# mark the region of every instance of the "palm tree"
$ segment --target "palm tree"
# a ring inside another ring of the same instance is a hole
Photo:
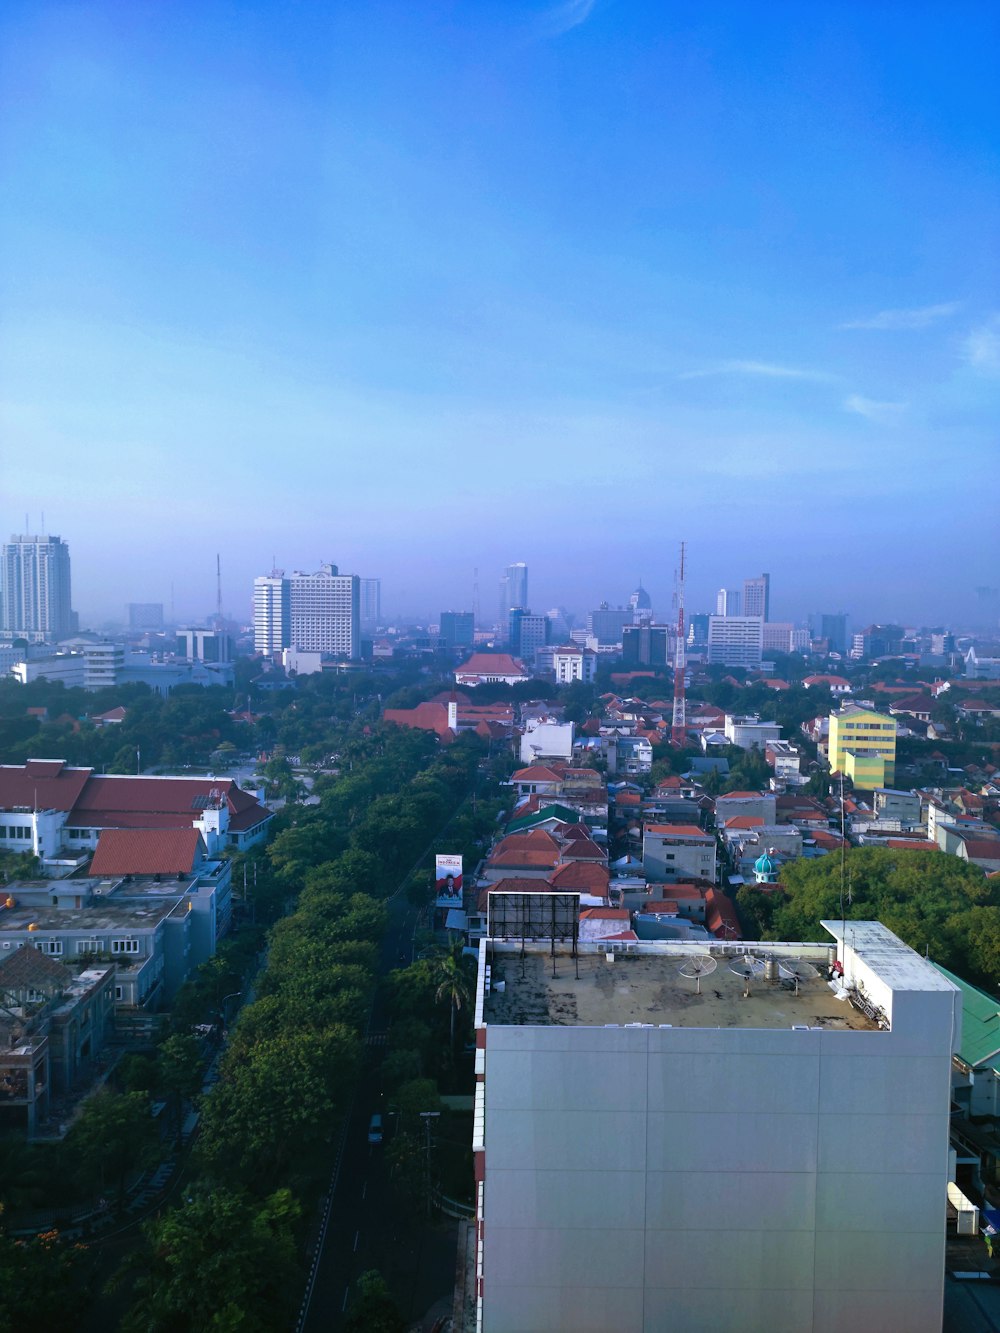
[[[456,1013],[469,1002],[471,993],[467,975],[461,963],[454,953],[449,953],[438,962],[435,971],[435,979],[438,983],[435,998],[437,1003],[448,1002],[450,1007],[450,1039],[452,1055],[454,1051]]]

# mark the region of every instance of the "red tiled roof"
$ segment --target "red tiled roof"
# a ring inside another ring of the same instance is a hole
[[[602,896],[606,896],[610,880],[609,872],[606,866],[597,864],[591,861],[570,861],[559,866],[548,879],[552,887],[556,891],[574,891],[598,893]]]
[[[608,907],[587,907],[581,909],[579,914],[581,922],[585,919],[594,920],[600,920],[629,921],[629,913],[627,909],[620,909]]]
[[[561,853],[561,858],[564,862],[581,860],[606,861],[606,852],[596,843],[590,839],[584,840],[568,840]]]
[[[764,794],[759,791],[735,791],[721,795],[716,798],[716,802],[731,800],[761,799]]]
[[[887,845],[895,849],[910,850],[936,851],[940,850],[937,843],[925,840],[901,838],[890,838],[887,839]]]
[[[970,859],[987,860],[1000,860],[1000,838],[995,839],[989,838],[978,839],[966,838],[964,842],[967,855]]]
[[[614,802],[616,806],[639,806],[641,803],[641,798],[639,794],[627,791],[622,791],[615,795]]]
[[[511,777],[511,782],[536,782],[543,781],[550,782],[562,780],[562,775],[552,767],[541,765],[534,765],[515,771]]]
[[[124,875],[190,874],[201,858],[202,838],[198,830],[193,828],[165,828],[159,829],[132,828],[128,829],[105,829],[101,832],[90,869],[91,875],[105,877]]]
[[[457,669],[456,675],[516,676],[526,679],[531,678],[522,662],[505,653],[475,653]]]
[[[764,826],[764,819],[759,816],[750,816],[743,815],[732,817],[726,820],[724,827],[728,830],[736,830],[756,828]]]
[[[68,824],[74,827],[105,827],[162,828],[185,827],[198,817],[204,808],[204,801],[215,790],[226,800],[230,815],[229,827],[235,832],[251,829],[270,817],[270,812],[251,795],[242,791],[232,779],[201,779],[116,776],[90,776],[70,812]]]
[[[527,848],[523,850],[507,850],[493,853],[488,859],[487,864],[490,868],[509,866],[534,867],[551,867],[557,864],[557,853]]]
[[[25,765],[0,765],[0,808],[10,809],[16,806],[42,810],[49,809],[65,812],[71,811],[94,771],[90,768],[68,768],[63,761],[29,760]]]
[[[725,894],[713,888],[706,890],[706,927],[720,938],[742,938],[739,922],[733,903]]]
[[[431,732],[443,737],[446,732],[451,733],[448,724],[448,710],[446,705],[433,702],[423,702],[410,709],[384,709],[382,720],[399,726]]]

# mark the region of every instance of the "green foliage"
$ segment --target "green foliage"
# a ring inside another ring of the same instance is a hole
[[[219,1084],[205,1104],[200,1145],[202,1155],[213,1176],[228,1177],[233,1168],[247,1180],[276,1181],[291,1167],[293,1158],[302,1155],[307,1161],[325,1142],[346,1105],[360,1064],[360,1045],[357,1035],[344,1025],[335,1025],[321,1032],[283,1030],[250,1046],[242,1043],[229,1050],[223,1060]]]
[[[142,1092],[118,1093],[103,1089],[87,1099],[82,1112],[69,1136],[68,1141],[88,1185],[95,1190],[116,1189],[119,1209],[123,1204],[128,1177],[151,1161],[157,1137],[147,1098]]]
[[[87,1288],[89,1271],[85,1246],[63,1242],[55,1230],[24,1240],[10,1237],[4,1227],[0,1209],[0,1333],[68,1333],[79,1326],[79,1312],[90,1297]]]
[[[120,1325],[124,1333],[266,1333],[289,1326],[299,1288],[293,1227],[300,1210],[287,1189],[278,1190],[259,1203],[228,1188],[219,1187],[198,1192],[185,1203],[145,1226],[145,1246],[128,1267],[139,1274],[135,1283],[136,1300]]]
[[[355,1297],[342,1326],[349,1333],[401,1333],[406,1324],[391,1298],[387,1284],[377,1270],[370,1270],[360,1276],[355,1285]]]
[[[847,919],[878,919],[913,948],[976,983],[995,986],[1000,963],[1000,881],[987,880],[978,869],[944,853],[863,847],[849,850],[845,859],[845,905]],[[736,898],[743,915],[760,923],[763,938],[818,940],[827,938],[819,922],[823,919],[840,919],[840,855],[833,854],[817,859],[803,859],[788,863],[782,870],[783,895],[767,895],[747,885]]]

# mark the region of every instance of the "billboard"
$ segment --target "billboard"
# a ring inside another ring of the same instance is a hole
[[[435,906],[443,908],[461,908],[463,903],[462,855],[437,854],[435,858]]]
[[[543,892],[513,893],[503,891],[501,887],[496,890],[491,889],[488,895],[488,937],[495,939],[554,940],[577,940],[579,931],[580,894]]]

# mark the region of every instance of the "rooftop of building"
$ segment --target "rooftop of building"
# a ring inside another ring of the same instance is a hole
[[[566,950],[555,953],[555,977],[549,952],[526,952],[522,959],[518,944],[498,945],[491,941],[491,980],[504,980],[504,991],[491,990],[484,998],[483,1018],[487,1025],[579,1026],[599,1027],[638,1024],[709,1028],[786,1029],[797,1025],[835,1030],[877,1030],[877,1024],[846,999],[838,999],[826,980],[831,949],[824,945],[785,946],[783,955],[762,945],[753,950],[753,958],[776,957],[787,973],[776,980],[765,980],[763,962],[753,963],[730,948],[727,953],[709,942],[664,944],[654,952],[615,952],[611,963],[602,948],[581,946],[578,961]],[[682,975],[680,968],[696,972],[710,956],[717,966],[699,979]],[[813,974],[795,980],[790,969]]]

